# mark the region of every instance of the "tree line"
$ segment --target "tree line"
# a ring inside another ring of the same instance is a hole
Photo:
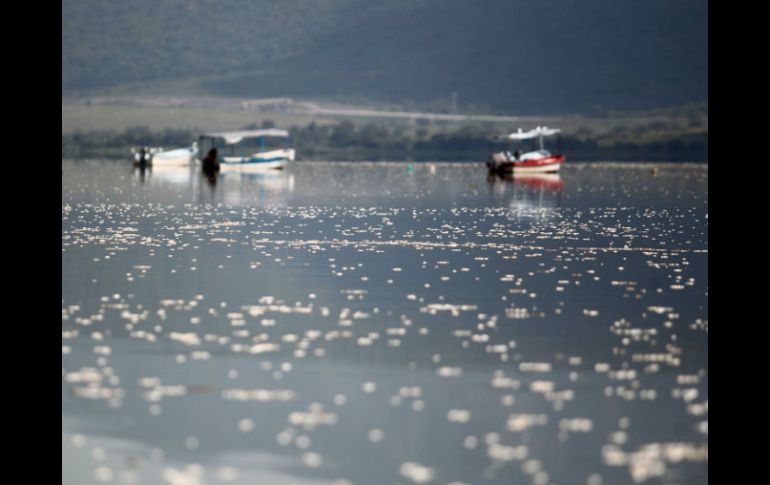
[[[401,125],[392,126],[370,123],[358,124],[348,121],[342,121],[335,124],[319,124],[312,122],[305,126],[290,126],[292,146],[297,149],[299,159],[381,160],[386,159],[437,160],[485,160],[491,152],[507,148],[504,144],[493,142],[481,126],[465,126],[449,132],[430,133],[426,126],[418,126],[411,129]],[[628,137],[619,139],[564,134],[561,147],[571,161],[609,160],[620,161],[708,161],[708,132],[704,131],[651,141],[628,141]],[[62,134],[62,158],[89,158],[94,157],[127,158],[132,147],[162,147],[169,149],[190,146],[199,133],[182,129],[169,129],[154,131],[145,126],[128,128],[123,131],[103,130]],[[267,120],[260,125],[246,125],[243,129],[269,128],[274,126],[273,121]]]

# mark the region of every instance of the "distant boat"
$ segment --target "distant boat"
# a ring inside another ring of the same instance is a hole
[[[151,163],[154,167],[165,166],[187,166],[193,163],[197,159],[198,153],[197,142],[193,142],[193,146],[189,147],[166,151],[160,151],[152,154]]]
[[[264,129],[258,130],[207,133],[199,136],[200,155],[205,154],[211,148],[217,148],[221,171],[247,171],[269,169],[283,169],[291,161],[295,160],[295,150],[289,147],[290,140],[288,131],[279,129]],[[279,146],[268,146],[268,141],[274,145],[277,139]]]
[[[198,153],[197,142],[193,142],[191,147],[169,150],[164,150],[161,148],[143,148],[139,150],[132,149],[134,156],[134,165],[150,165],[154,167],[169,167],[188,166],[196,160]]]
[[[560,136],[561,130],[544,127],[539,127],[525,132],[521,129],[504,137],[505,140],[517,145],[515,152],[505,151],[493,153],[486,164],[490,171],[500,173],[512,172],[517,173],[540,173],[557,172],[566,159],[565,155],[561,151],[561,140]],[[559,135],[558,142],[559,148],[558,153],[554,154],[544,148],[543,137]],[[539,140],[539,149],[528,151],[521,153],[521,145],[526,140],[535,140]]]

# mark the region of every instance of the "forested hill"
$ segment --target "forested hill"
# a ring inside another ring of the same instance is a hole
[[[708,85],[707,0],[390,0],[382,2],[367,0],[62,0],[62,94],[161,89],[244,97],[291,97],[388,103],[413,108],[476,110],[501,113],[536,114],[646,109],[706,101]]]

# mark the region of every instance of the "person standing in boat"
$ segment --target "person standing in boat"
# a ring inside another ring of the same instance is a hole
[[[206,174],[213,174],[219,171],[219,164],[217,158],[217,149],[212,147],[204,159],[202,165],[202,171]]]
[[[217,158],[217,151],[216,147],[209,150],[207,156],[203,159],[202,166],[202,172],[213,189],[216,184],[217,174],[220,168]]]
[[[147,147],[143,147],[139,150],[138,155],[138,159],[135,163],[139,166],[142,167],[146,166],[149,158],[148,153]]]

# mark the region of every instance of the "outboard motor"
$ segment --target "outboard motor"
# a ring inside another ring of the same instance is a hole
[[[507,159],[503,153],[499,152],[491,155],[489,159],[486,164],[490,171],[498,171],[499,165],[507,161]]]
[[[131,147],[131,151],[133,155],[133,165],[143,167],[151,164],[152,160],[152,153],[147,147],[143,147],[138,151]]]

